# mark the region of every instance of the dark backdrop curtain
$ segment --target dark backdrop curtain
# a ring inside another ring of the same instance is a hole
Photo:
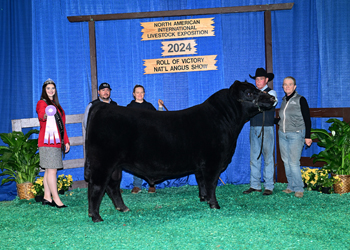
[[[32,70],[32,28],[31,24],[32,20],[31,5],[31,1],[13,1],[5,0],[0,2],[0,80],[0,113],[1,117],[0,122],[0,133],[6,133],[11,132],[11,119],[31,118],[33,113],[34,108],[32,104],[33,98],[33,86],[32,81],[33,77]],[[11,182],[0,186],[0,200],[7,200],[12,199],[16,194],[16,184]],[[0,145],[4,145],[2,141],[0,139]],[[0,176],[0,182],[3,179]]]

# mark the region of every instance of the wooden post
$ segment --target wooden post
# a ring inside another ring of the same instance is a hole
[[[94,21],[90,21],[89,24],[89,37],[90,53],[90,57],[91,77],[91,82],[92,100],[98,99],[97,98],[97,84],[98,86],[97,79],[97,67],[96,52],[95,27],[95,23]]]
[[[272,36],[271,17],[271,11],[265,11],[264,13],[264,17],[265,37],[265,57],[266,71],[269,73],[273,73],[273,67],[272,48]],[[269,81],[268,85],[272,90],[273,88],[273,81]]]

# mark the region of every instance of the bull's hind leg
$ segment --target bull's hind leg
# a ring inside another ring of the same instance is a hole
[[[108,184],[110,177],[109,173],[107,172],[99,171],[98,173],[96,172],[91,172],[91,174],[88,186],[89,210],[89,216],[91,216],[93,221],[96,222],[103,221],[99,213],[99,209],[101,204],[101,202],[105,193],[107,184]]]
[[[101,204],[102,199],[104,195],[106,187],[106,185],[99,185],[95,184],[90,181],[88,185],[88,191],[90,196],[89,199],[89,216],[91,216],[93,222],[98,222],[103,221],[99,213],[99,209]]]
[[[120,211],[125,212],[130,211],[130,209],[125,205],[121,195],[120,186],[121,179],[122,177],[122,170],[118,168],[113,172],[108,184],[106,188],[107,193],[111,199],[116,209]]]
[[[204,183],[204,178],[202,173],[201,172],[197,172],[196,174],[195,172],[195,177],[198,185],[199,191],[199,197],[201,202],[206,201],[208,201],[207,195],[207,191]]]

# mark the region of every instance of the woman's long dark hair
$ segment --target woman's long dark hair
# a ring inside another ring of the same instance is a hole
[[[51,79],[50,78],[46,80],[43,85],[42,88],[41,100],[45,100],[48,105],[55,105],[60,111],[63,114],[64,111],[60,105],[58,98],[57,90],[55,82]],[[51,100],[48,96],[46,92],[46,86],[49,84],[53,84],[55,87],[55,93],[53,97],[53,100]]]

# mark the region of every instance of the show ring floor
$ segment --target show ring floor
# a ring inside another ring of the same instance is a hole
[[[0,202],[0,226],[2,235],[0,245],[2,249],[350,249],[349,203],[350,194],[324,194],[314,191],[305,191],[303,198],[297,198],[292,194],[281,192],[286,188],[286,184],[276,183],[273,195],[265,196],[256,192],[246,195],[241,193],[250,185],[228,185],[217,187],[217,197],[221,210],[211,210],[207,204],[199,201],[197,186],[188,186],[160,189],[154,194],[149,194],[145,188],[140,194],[131,194],[130,190],[123,190],[124,203],[132,210],[124,214],[116,210],[108,196],[104,196],[100,209],[100,213],[104,221],[99,223],[93,223],[88,215],[87,188],[78,188],[61,196],[62,201],[70,207],[63,209],[59,209],[42,205],[34,200],[16,200]]]

